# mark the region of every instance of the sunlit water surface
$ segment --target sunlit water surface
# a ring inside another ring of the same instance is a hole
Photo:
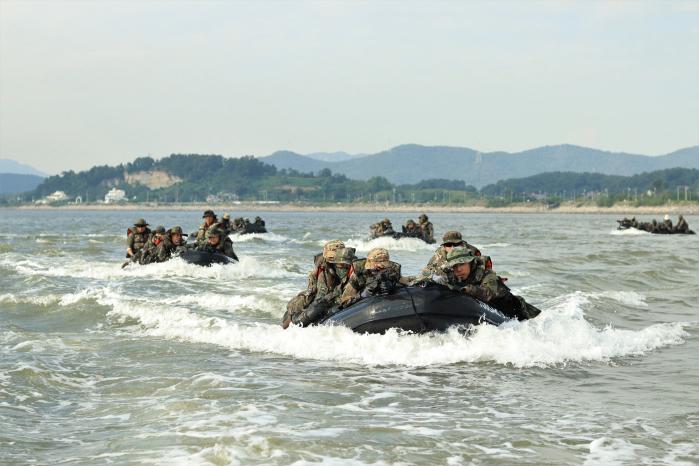
[[[264,213],[270,233],[234,239],[240,264],[202,268],[177,261],[122,270],[126,227],[143,214],[151,224],[180,225],[187,231],[195,230],[201,217],[195,212],[0,211],[0,463],[303,464],[697,464],[699,429],[699,236],[663,236],[615,232],[615,217],[604,215],[431,214],[438,235],[457,228],[487,255],[514,290],[545,311],[534,321],[479,328],[474,333],[358,335],[342,328],[279,328],[286,302],[304,286],[311,261],[326,240],[340,238],[364,255],[371,247],[384,246],[409,275],[426,263],[435,247],[412,240],[365,240],[367,228],[384,213]],[[388,213],[396,224],[414,215]],[[698,217],[687,217],[691,227],[699,227]]]

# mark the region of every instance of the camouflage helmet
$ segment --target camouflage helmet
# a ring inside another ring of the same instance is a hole
[[[181,235],[182,236],[189,236],[186,234],[184,234],[182,228],[179,226],[174,226],[176,227],[172,227],[168,232],[170,235],[177,234]]]
[[[408,221],[407,219],[406,225],[409,226],[413,226],[415,225],[415,221],[411,219],[409,219]]]
[[[223,236],[223,232],[221,229],[217,228],[211,228],[207,233],[207,237],[218,236],[219,238]]]
[[[460,232],[456,231],[447,231],[443,236],[442,240],[442,244],[449,243],[461,243],[463,242],[463,238]]]
[[[391,223],[390,219],[386,218],[385,218],[380,222],[385,223]]]
[[[374,248],[368,253],[365,265],[365,269],[372,269],[386,267],[390,260],[389,252],[383,248]]]
[[[418,218],[420,222],[424,222],[428,221],[428,219],[427,215],[423,214],[421,214]]]
[[[206,210],[203,215],[202,218],[211,217],[216,218],[216,214],[211,210]]]
[[[154,234],[164,235],[166,232],[166,230],[164,226],[160,225],[158,225],[153,231]]]
[[[340,240],[333,240],[326,243],[323,248],[323,257],[327,262],[333,263],[335,258],[335,252],[339,249],[345,247],[345,243]]]
[[[134,226],[139,227],[144,227],[149,225],[146,221],[145,219],[141,218],[139,220],[138,218],[134,224]]]
[[[349,247],[347,248],[340,248],[335,251],[333,263],[337,264],[342,264],[351,265],[356,258],[355,251],[357,249]]]
[[[469,263],[476,259],[476,257],[469,248],[461,246],[457,247],[454,247],[447,255],[448,266],[451,267],[464,263]]]

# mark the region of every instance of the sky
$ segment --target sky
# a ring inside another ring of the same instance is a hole
[[[613,151],[657,155],[699,144],[699,0],[639,1],[408,1],[334,2],[274,1],[252,2],[214,1],[32,1],[0,0],[0,158],[12,159],[51,173],[126,162],[147,154],[157,159],[173,153],[190,153],[263,156],[282,149],[305,153],[329,151],[372,153],[405,143],[467,147],[483,151],[519,151],[545,145],[567,143]]]

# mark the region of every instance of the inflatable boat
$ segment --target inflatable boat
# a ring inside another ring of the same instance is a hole
[[[469,296],[454,292],[442,286],[432,286],[428,287],[408,287],[400,288],[392,295],[367,297],[344,309],[332,310],[329,316],[318,322],[321,324],[346,326],[359,333],[383,333],[391,327],[418,333],[433,331],[443,331],[452,326],[466,326],[486,323],[497,326],[508,320],[506,316],[488,305]]]
[[[212,253],[203,251],[191,250],[187,250],[178,256],[186,262],[201,266],[210,266],[213,264],[226,264],[234,262],[234,260],[223,254],[217,253]]]

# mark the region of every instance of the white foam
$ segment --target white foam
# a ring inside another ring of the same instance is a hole
[[[273,233],[267,232],[269,233],[254,233],[239,235],[241,234],[234,234],[230,235],[231,240],[235,243],[241,243],[253,241],[281,242],[287,242],[291,240],[288,237],[281,235]]]
[[[455,330],[440,334],[414,335],[389,330],[385,335],[356,334],[346,328],[324,326],[305,328],[292,327],[284,331],[277,325],[263,324],[245,325],[221,319],[197,315],[182,307],[138,306],[119,300],[111,300],[112,314],[139,320],[146,335],[217,345],[233,349],[284,355],[299,358],[337,361],[344,364],[421,366],[486,361],[518,367],[543,367],[585,361],[607,361],[613,358],[643,354],[661,347],[682,344],[687,334],[680,323],[656,324],[638,331],[616,329],[611,327],[597,328],[583,318],[582,306],[590,300],[577,292],[562,299],[535,319],[524,322],[508,322],[499,327],[480,325],[469,338]]]
[[[622,439],[615,438],[602,437],[591,442],[589,446],[589,453],[585,459],[584,465],[607,465],[611,466],[619,464],[632,464],[637,463],[637,457],[636,450],[638,447]]]
[[[361,239],[349,239],[345,241],[345,246],[355,248],[359,251],[368,251],[374,248],[384,248],[390,251],[394,250],[407,251],[414,251],[425,250],[434,251],[437,246],[428,244],[423,241],[416,238],[407,238],[395,239],[391,237],[380,237],[369,241]],[[325,245],[325,241],[321,243]]]
[[[32,261],[22,260],[14,261],[7,259],[1,260],[0,264],[14,268],[18,272],[24,275],[35,275],[55,277],[69,277],[99,279],[116,279],[133,276],[161,278],[166,277],[189,277],[209,279],[230,280],[254,277],[275,278],[296,277],[300,274],[286,269],[284,259],[261,263],[253,257],[242,257],[238,263],[222,265],[214,264],[209,267],[203,267],[187,263],[178,258],[162,263],[151,264],[144,266],[132,264],[125,268],[121,269],[121,262],[90,262],[74,257],[68,257],[66,262],[58,263],[53,257],[51,264],[43,264],[38,261]]]
[[[628,236],[641,235],[650,235],[651,233],[633,228],[629,228],[629,229],[620,230],[616,229],[612,230],[609,234],[616,235]]]
[[[644,294],[633,291],[603,291],[605,292],[591,294],[592,297],[597,298],[607,298],[618,302],[622,304],[641,307],[647,307]]]

